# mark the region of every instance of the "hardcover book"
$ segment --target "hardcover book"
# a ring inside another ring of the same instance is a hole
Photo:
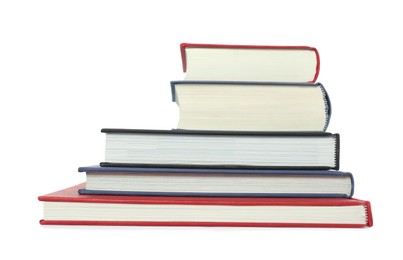
[[[86,183],[84,189],[79,190],[80,194],[138,195],[157,196],[195,196],[218,197],[338,197],[351,198],[354,190],[354,183],[352,174],[347,172],[328,170],[277,170],[255,169],[231,169],[195,168],[114,167],[86,166],[88,167],[79,167],[78,171],[86,173]]]
[[[38,197],[43,202],[44,216],[40,223],[46,225],[106,225],[161,226],[219,226],[272,227],[332,227],[355,228],[372,226],[372,215],[370,202],[356,199],[338,198],[240,198],[218,197],[200,197],[136,196],[90,195],[79,195],[78,190],[84,187],[83,184]]]
[[[141,166],[164,167],[233,168],[256,168],[279,169],[339,169],[339,135],[325,132],[289,132],[223,131],[170,130],[118,129],[105,128],[101,130],[105,135],[105,159],[100,166]]]
[[[331,115],[331,105],[329,97],[323,85],[319,83],[299,83],[220,81],[185,81],[171,81],[172,100],[177,103],[180,112],[178,125],[178,129],[201,130],[229,130],[252,131],[326,131]]]
[[[190,43],[183,43],[180,45],[183,69],[186,80],[244,81],[303,82],[315,82],[318,76],[320,68],[320,63],[319,54],[316,48],[305,46],[274,46],[252,45],[200,44]]]

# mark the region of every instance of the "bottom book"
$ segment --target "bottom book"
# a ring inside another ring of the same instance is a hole
[[[350,228],[369,227],[373,225],[371,207],[369,201],[344,198],[257,198],[215,197],[179,197],[157,196],[128,196],[106,195],[79,195],[78,190],[84,188],[85,182],[78,185],[38,197],[44,204],[44,216],[40,223],[46,225],[105,225],[148,226],[185,226],[260,227],[331,227]]]

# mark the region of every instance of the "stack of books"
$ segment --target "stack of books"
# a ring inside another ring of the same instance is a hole
[[[210,226],[282,227],[372,227],[372,214],[369,201],[353,198],[354,185],[353,176],[350,172],[340,171],[340,134],[326,132],[331,116],[331,103],[324,86],[316,81],[319,74],[320,64],[317,48],[302,46],[271,46],[196,44],[182,43],[180,47],[185,79],[171,82],[172,100],[178,105],[180,114],[177,128],[172,130],[107,128],[100,130],[105,136],[105,159],[95,166],[79,167],[78,171],[86,174],[86,182],[69,188],[38,197],[44,203],[44,216],[40,224],[69,225]]]

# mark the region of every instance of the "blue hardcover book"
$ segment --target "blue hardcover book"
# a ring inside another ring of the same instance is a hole
[[[80,194],[156,196],[193,196],[216,197],[332,197],[351,198],[354,191],[354,182],[352,173],[335,170],[285,170],[251,169],[204,168],[150,167],[113,167],[90,166],[78,168],[78,172],[86,172],[86,188],[78,190]]]

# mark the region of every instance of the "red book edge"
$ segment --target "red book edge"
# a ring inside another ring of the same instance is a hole
[[[244,227],[339,227],[353,228],[360,227],[371,227],[373,224],[372,212],[370,202],[358,199],[336,198],[233,198],[211,197],[178,197],[136,196],[93,195],[79,195],[78,190],[85,187],[85,182],[77,185],[38,197],[38,201],[61,202],[86,202],[97,203],[156,204],[203,205],[227,205],[246,206],[269,205],[292,205],[321,206],[319,205],[334,206],[365,205],[367,212],[367,223],[362,225],[360,224],[330,224],[300,223],[272,223],[216,222],[148,222],[126,221],[78,221],[56,220],[40,220],[40,224],[47,225],[107,225],[114,226],[118,225],[125,226],[205,226]]]
[[[307,46],[287,46],[265,45],[241,45],[219,44],[211,44],[189,43],[180,43],[180,47],[182,62],[183,72],[186,72],[187,68],[186,52],[186,48],[218,48],[253,49],[294,49],[311,50],[315,52],[317,61],[316,70],[314,77],[310,82],[315,82],[318,77],[320,69],[320,58],[319,53],[316,48]]]
[[[252,227],[269,227],[308,228],[359,228],[370,227],[369,225],[353,224],[331,224],[299,223],[259,223],[237,222],[157,222],[123,221],[79,221],[57,220],[40,220],[40,225],[73,225],[96,226],[149,226],[172,227]]]

